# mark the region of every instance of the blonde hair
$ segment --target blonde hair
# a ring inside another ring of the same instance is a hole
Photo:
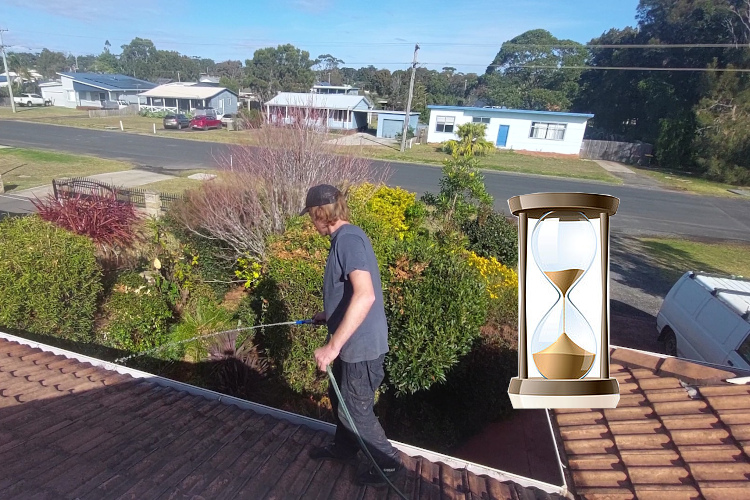
[[[310,207],[309,212],[312,218],[317,221],[322,221],[329,225],[334,224],[340,220],[349,221],[350,214],[345,195],[341,193],[336,196],[336,201],[333,203],[320,206]]]

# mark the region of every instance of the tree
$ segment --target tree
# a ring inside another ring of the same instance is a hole
[[[151,40],[136,37],[128,44],[121,46],[122,50],[119,59],[119,65],[122,72],[128,75],[147,80],[153,78],[155,64],[158,57],[156,48]]]
[[[537,29],[526,32],[503,44],[500,50],[485,72],[487,76],[494,75],[498,77],[487,79],[487,98],[495,105],[514,107],[536,110],[568,110],[579,91],[578,80],[588,55],[587,50],[580,44],[571,40],[559,40],[546,30]],[[511,89],[517,89],[514,93]]]
[[[276,46],[256,50],[252,59],[246,60],[247,85],[260,95],[263,101],[268,100],[276,95],[279,91],[296,92],[307,92],[311,87],[316,77],[312,69],[314,61],[310,60],[309,52],[301,50],[290,44]]]
[[[67,66],[67,57],[61,52],[54,52],[44,48],[39,55],[37,62],[37,71],[45,77],[50,78],[54,78],[58,72],[65,70]]]
[[[102,51],[93,63],[92,68],[94,71],[102,73],[115,73],[119,72],[119,62],[117,57],[110,52],[111,45],[108,39],[106,40]]]
[[[316,69],[317,77],[318,81],[327,81],[332,84],[337,85],[342,83],[342,78],[339,72],[339,65],[344,64],[344,61],[329,54],[324,54],[318,56],[314,62],[314,66]]]

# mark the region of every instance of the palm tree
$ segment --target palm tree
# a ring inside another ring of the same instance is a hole
[[[23,88],[25,83],[33,79],[29,69],[24,65],[19,57],[15,54],[10,54],[7,56],[8,64],[8,69],[16,74],[15,82],[18,86],[19,93]]]
[[[443,151],[451,154],[455,156],[461,155],[465,156],[484,155],[494,150],[494,145],[485,139],[486,129],[486,124],[469,122],[459,126],[456,133],[460,140],[450,140],[443,144]]]

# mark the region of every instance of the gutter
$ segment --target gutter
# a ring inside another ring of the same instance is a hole
[[[44,351],[125,375],[129,375],[135,379],[142,379],[166,387],[226,404],[233,405],[241,409],[255,412],[262,415],[267,415],[298,425],[302,425],[317,431],[321,430],[333,435],[335,431],[335,425],[315,419],[238,398],[127,367],[20,337],[0,331],[0,338]],[[411,457],[422,457],[433,462],[441,462],[457,470],[464,469],[478,475],[485,475],[499,481],[512,481],[524,487],[533,487],[550,494],[557,494],[570,499],[564,474],[562,487],[489,467],[396,441],[391,441],[394,447]],[[561,473],[563,469],[558,452],[557,458]],[[548,421],[552,432],[551,422],[548,414]],[[558,444],[553,434],[556,450]]]

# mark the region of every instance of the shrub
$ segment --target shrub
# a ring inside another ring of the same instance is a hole
[[[240,130],[253,129],[258,129],[262,127],[263,123],[263,117],[260,110],[243,108],[238,111],[236,119],[238,123],[238,127]]]
[[[443,143],[442,147],[442,151],[450,154],[453,156],[464,156],[485,155],[495,150],[495,147],[493,143],[485,139],[486,131],[486,124],[468,122],[457,127],[456,134],[460,140],[450,140]]]
[[[504,265],[510,267],[516,267],[518,258],[518,238],[516,226],[507,220],[504,215],[493,212],[484,217],[479,217],[468,220],[462,224],[461,229],[468,238],[469,242],[468,248],[481,257],[494,258]]]
[[[134,223],[138,220],[138,216],[132,204],[118,200],[115,193],[84,195],[79,194],[57,200],[53,194],[42,200],[37,199],[32,201],[41,218],[67,230],[89,237],[99,246],[112,248],[129,246],[135,238]]]
[[[105,317],[105,325],[97,332],[103,344],[117,348],[132,351],[143,351],[159,346],[168,340],[168,325],[172,316],[172,312],[166,299],[155,286],[149,285],[147,281],[135,272],[124,272],[117,280],[103,306]]]
[[[422,199],[426,204],[432,206],[438,215],[450,226],[460,226],[466,221],[476,216],[490,211],[493,200],[491,195],[487,192],[482,175],[478,172],[478,160],[472,156],[464,157],[454,156],[451,160],[446,160],[443,169],[443,175],[440,180],[440,191],[437,195],[427,192]]]
[[[512,269],[505,266],[493,257],[487,258],[479,256],[473,252],[469,252],[467,258],[470,266],[478,270],[484,279],[489,301],[487,322],[494,326],[507,325],[516,326],[518,315],[518,274]]]
[[[101,271],[96,261],[94,244],[88,239],[74,234],[43,221],[37,215],[20,218],[7,218],[0,222],[0,314],[0,325],[35,333],[51,335],[70,340],[89,341],[91,337],[98,296],[102,288]]]
[[[329,246],[329,240],[319,235],[307,217],[298,217],[290,220],[288,229],[284,234],[271,239],[269,243],[269,256],[264,275],[255,292],[257,313],[261,323],[274,323],[309,318],[323,309],[322,296],[323,274]],[[319,375],[314,360],[314,350],[324,344],[327,330],[323,327],[274,327],[260,330],[259,342],[266,351],[285,383],[297,393],[323,395],[327,387],[325,380]]]
[[[437,382],[444,382],[448,371],[460,358],[468,352],[484,321],[487,311],[487,297],[483,281],[478,272],[469,265],[462,255],[428,247],[430,243],[424,240],[409,246],[419,247],[415,253],[405,253],[391,269],[385,303],[389,326],[391,351],[386,360],[390,386],[394,388],[397,394],[409,394],[428,388]],[[424,258],[431,253],[428,261]]]

